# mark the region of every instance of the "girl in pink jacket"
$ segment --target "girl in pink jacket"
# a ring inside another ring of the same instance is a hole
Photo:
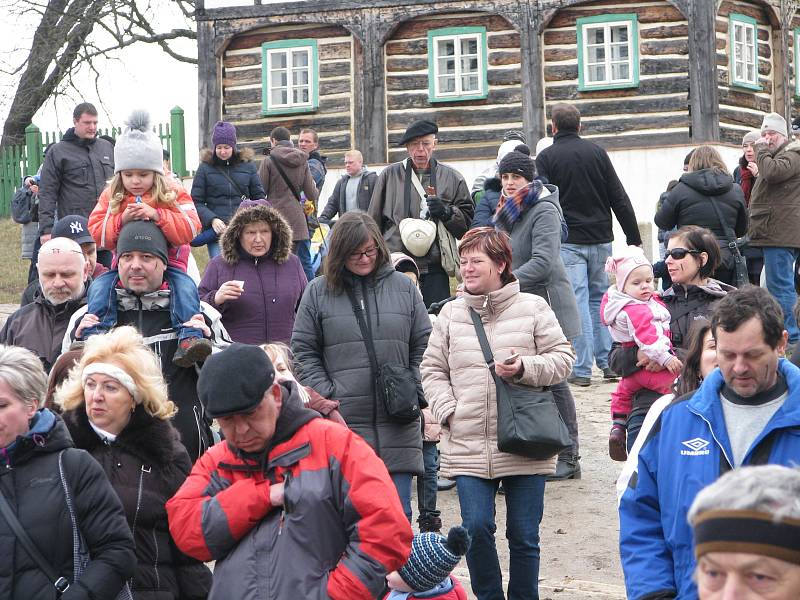
[[[637,346],[651,362],[662,367],[657,371],[643,369],[621,379],[612,395],[611,407],[612,417],[612,427],[609,440],[609,453],[612,459],[623,462],[626,457],[626,422],[631,409],[632,399],[635,393],[644,388],[663,394],[669,393],[671,385],[682,367],[682,363],[674,354],[669,328],[670,314],[655,290],[652,266],[639,247],[629,246],[623,254],[610,257],[606,260],[605,271],[616,275],[616,285],[610,287],[601,302],[600,314],[603,324],[607,326],[613,340],[625,346]]]

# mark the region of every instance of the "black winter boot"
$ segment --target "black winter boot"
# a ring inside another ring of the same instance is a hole
[[[562,455],[559,455],[555,473],[546,477],[546,481],[559,481],[571,479],[581,479],[581,469],[579,461],[580,457],[573,454],[566,454]]]
[[[440,511],[436,510],[422,515],[417,519],[420,533],[428,532],[439,533],[441,532],[442,525],[442,521],[440,517]]]

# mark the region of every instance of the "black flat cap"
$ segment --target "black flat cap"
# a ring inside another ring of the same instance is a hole
[[[404,146],[412,140],[419,137],[431,134],[436,134],[438,131],[438,126],[434,122],[427,120],[420,120],[412,123],[406,130],[402,138],[398,144],[398,146]]]
[[[268,356],[260,347],[239,343],[234,343],[221,352],[213,354],[205,361],[199,375],[197,386],[199,399],[210,417],[215,418],[250,412],[260,404],[264,395],[273,383],[275,375],[274,368]]]

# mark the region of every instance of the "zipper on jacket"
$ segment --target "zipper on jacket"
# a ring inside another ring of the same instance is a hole
[[[692,412],[701,418],[705,422],[708,427],[712,437],[722,453],[729,465],[733,468],[733,463],[728,456],[723,445],[721,444],[719,440],[715,434],[710,422],[702,415],[690,409],[690,412]]]
[[[264,340],[268,343],[270,339],[268,321],[269,314],[267,300],[262,280],[258,271],[259,259],[258,257],[254,257],[254,264],[255,274],[258,280],[261,291],[261,297],[263,298],[264,320]]]

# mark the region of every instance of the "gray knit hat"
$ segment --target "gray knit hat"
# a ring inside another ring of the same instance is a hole
[[[754,130],[748,132],[743,136],[742,143],[742,147],[755,143],[760,137],[760,132]]]
[[[782,135],[788,138],[788,130],[785,118],[777,113],[773,112],[766,115],[763,120],[761,128],[762,135],[766,131],[773,131]]]
[[[125,122],[126,127],[123,132],[117,139],[114,149],[115,173],[124,170],[132,169],[149,170],[164,174],[162,145],[158,137],[151,129],[149,114],[143,110],[134,110]]]
[[[161,229],[151,221],[134,220],[123,226],[118,237],[116,248],[117,256],[121,256],[127,252],[137,251],[152,254],[168,265],[168,243]]]
[[[426,591],[432,589],[446,579],[468,550],[470,543],[470,537],[466,529],[462,527],[455,527],[450,529],[447,538],[438,533],[428,532],[415,535],[412,542],[411,554],[407,562],[398,572],[403,581],[415,591]]]

